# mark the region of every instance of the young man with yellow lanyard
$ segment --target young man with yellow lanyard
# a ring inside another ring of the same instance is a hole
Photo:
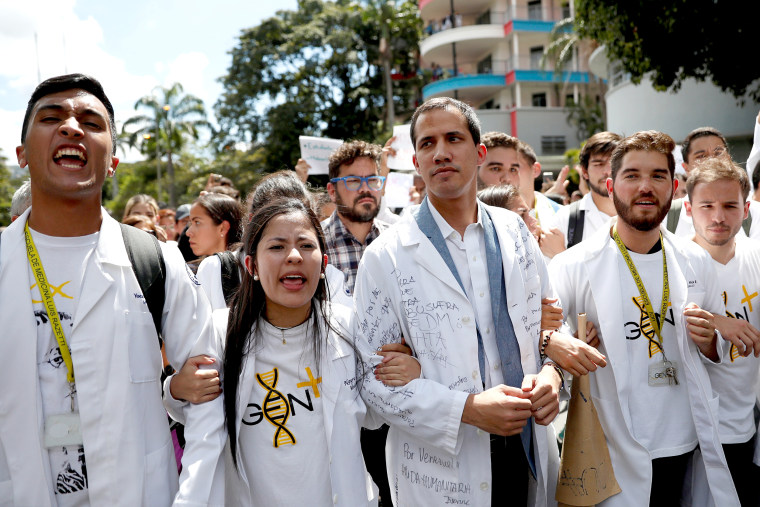
[[[74,74],[47,79],[36,88],[28,104],[17,154],[19,165],[30,170],[33,205],[2,233],[0,253],[0,356],[4,360],[5,388],[0,391],[0,505],[64,506],[103,505],[171,505],[179,486],[173,444],[161,398],[160,374],[162,367],[157,328],[133,268],[119,224],[101,206],[102,185],[117,167],[113,108],[99,82],[88,76]],[[195,277],[189,274],[178,250],[157,245],[163,256],[164,299],[159,311],[166,354],[172,364],[181,365],[192,355],[210,353],[214,338],[209,304]],[[196,464],[183,470],[187,485],[182,490],[192,498],[192,488],[204,488],[217,463],[199,460],[199,448],[185,448],[185,457]],[[188,419],[185,435],[207,431]],[[205,441],[206,448],[223,446],[224,441]],[[204,405],[206,410],[222,410],[212,401]]]
[[[713,315],[706,310],[722,313],[723,308],[709,256],[690,242],[682,241],[660,228],[677,186],[674,176],[673,140],[658,131],[639,132],[623,140],[611,155],[611,177],[606,184],[619,218],[610,227],[600,231],[573,250],[557,255],[549,266],[550,278],[559,296],[571,331],[575,331],[574,316],[584,311],[599,333],[599,349],[608,358],[608,367],[589,374],[591,393],[607,441],[614,472],[622,491],[603,502],[604,506],[679,505],[682,501],[692,505],[739,505],[718,437],[718,399],[713,397],[705,364],[720,361],[727,346],[713,322]],[[710,492],[691,499],[691,469],[705,469]]]

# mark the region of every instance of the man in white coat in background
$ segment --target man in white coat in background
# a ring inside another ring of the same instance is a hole
[[[414,164],[426,185],[428,198],[415,210],[377,238],[365,252],[358,271],[355,294],[359,349],[374,350],[386,343],[406,341],[422,365],[423,376],[402,388],[387,388],[372,378],[366,378],[361,392],[368,406],[391,425],[386,450],[390,486],[395,505],[436,506],[448,503],[475,505],[553,505],[557,473],[557,442],[549,424],[558,412],[558,396],[562,382],[561,373],[552,363],[539,361],[541,298],[552,296],[543,259],[526,225],[509,211],[486,206],[476,200],[476,169],[485,159],[478,120],[470,106],[451,98],[435,98],[418,107],[411,120],[411,138],[415,149]]]
[[[739,505],[718,437],[718,398],[713,396],[705,363],[720,360],[725,343],[716,331],[709,310],[718,314],[724,311],[715,274],[706,252],[691,242],[681,240],[659,228],[677,186],[674,176],[673,139],[659,132],[647,131],[628,137],[620,143],[611,156],[611,178],[606,182],[618,216],[611,228],[598,231],[596,235],[554,258],[548,270],[567,317],[566,324],[575,332],[574,316],[583,311],[598,330],[599,349],[607,357],[608,367],[590,374],[591,394],[605,434],[616,479],[623,491],[602,502],[606,506],[678,505],[689,496],[690,469],[704,467],[710,492],[694,499],[689,505]]]
[[[746,170],[737,166],[727,157],[710,157],[691,170],[686,185],[689,198],[683,204],[692,220],[695,232],[693,241],[707,251],[712,258],[719,283],[719,292],[725,305],[725,314],[715,318],[725,320],[724,325],[733,327],[744,343],[731,344],[729,352],[720,364],[707,363],[707,367],[713,389],[720,398],[720,438],[729,468],[742,505],[760,505],[760,468],[752,462],[755,449],[756,428],[754,414],[756,399],[756,386],[760,365],[760,331],[760,296],[760,243],[738,235],[751,204],[746,200],[751,188]]]
[[[33,206],[3,232],[0,248],[0,357],[4,358],[5,388],[0,391],[0,505],[28,506],[113,505],[171,505],[178,488],[177,468],[159,383],[162,364],[156,327],[130,262],[120,227],[101,206],[102,183],[116,168],[113,109],[99,82],[88,76],[76,74],[52,78],[40,84],[29,101],[17,154],[19,165],[30,170]],[[208,301],[176,250],[162,247],[165,266],[165,296],[161,321],[167,357],[173,365],[180,366],[189,356],[212,352],[213,334]],[[185,467],[184,475],[210,476],[216,463],[198,461],[200,447],[186,449],[185,458],[194,465]],[[186,435],[200,431],[188,420]],[[221,447],[224,442],[219,439],[203,444]],[[211,401],[207,410],[222,410]],[[193,486],[204,488],[202,480]]]

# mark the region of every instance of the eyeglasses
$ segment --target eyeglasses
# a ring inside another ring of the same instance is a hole
[[[350,191],[357,191],[361,188],[363,183],[366,183],[368,188],[373,191],[377,191],[382,189],[387,178],[383,176],[370,176],[366,177],[352,176],[347,176],[343,177],[330,179],[329,181],[334,184],[342,180],[346,189]]]

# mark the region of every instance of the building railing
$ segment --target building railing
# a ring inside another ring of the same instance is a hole
[[[487,11],[475,17],[471,16],[464,17],[460,15],[447,15],[440,19],[430,19],[423,29],[423,36],[426,37],[440,32],[465,26],[489,25],[491,24],[504,25],[508,19],[507,12],[503,11]]]
[[[505,75],[508,71],[508,60],[494,60],[490,58],[478,61],[463,61],[457,60],[457,72],[455,73],[453,67],[449,65],[440,66],[434,63],[435,67],[425,69],[424,74],[430,77],[429,82],[451,78],[456,76],[477,75],[492,75],[490,74]]]
[[[569,16],[569,12],[559,6],[536,4],[538,5],[520,6],[510,6],[506,13],[505,23],[514,20],[547,21],[555,22]]]

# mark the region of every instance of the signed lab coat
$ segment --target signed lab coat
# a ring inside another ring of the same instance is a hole
[[[468,394],[482,392],[474,308],[436,249],[420,230],[412,214],[408,214],[374,241],[364,253],[358,272],[355,294],[357,338],[362,350],[368,354],[387,343],[400,342],[403,337],[422,365],[422,377],[400,388],[387,388],[373,378],[367,379],[361,393],[370,408],[390,424],[386,450],[389,480],[395,506],[435,506],[453,503],[483,506],[490,505],[492,481],[502,479],[490,477],[490,434],[460,421]],[[518,341],[524,374],[536,374],[540,368],[538,346],[541,315],[541,298],[549,296],[551,290],[538,246],[525,225],[515,213],[499,208],[487,207],[496,229],[502,254],[509,312]],[[558,470],[556,440],[552,428],[533,424],[537,481],[531,481],[530,504],[542,506],[555,504],[554,491]]]
[[[619,272],[627,268],[614,240],[610,236],[611,222],[591,238],[555,257],[549,267],[552,283],[559,296],[570,330],[574,332],[577,325],[573,316],[586,311],[588,321],[594,323],[599,333],[600,342],[599,349],[607,358],[608,365],[589,374],[592,396],[606,438],[615,475],[622,492],[603,502],[603,506],[624,506],[637,507],[648,504],[652,478],[651,458],[648,452],[632,435],[630,414],[628,410],[628,393],[637,387],[630,385],[627,345],[622,336],[623,313]],[[739,505],[720,443],[718,429],[718,398],[713,393],[704,363],[705,359],[686,332],[683,311],[686,305],[692,302],[709,311],[724,311],[709,257],[706,252],[690,241],[680,240],[663,229],[668,270],[670,293],[678,339],[679,355],[679,378],[687,383],[693,419],[697,432],[702,459],[695,464],[695,474],[702,477],[706,471],[710,492],[695,496],[693,505],[710,505],[710,493],[715,506]],[[719,337],[719,352],[726,342]]]
[[[339,304],[333,304],[329,312],[333,325],[347,340],[330,331],[321,357],[319,390],[322,397],[325,435],[329,456],[333,505],[357,506],[377,505],[376,488],[365,468],[360,445],[360,427],[375,429],[381,424],[369,414],[363,401],[357,392],[357,367],[350,334],[351,309]],[[213,489],[209,498],[194,498],[197,502],[229,506],[253,506],[249,482],[243,466],[239,445],[237,451],[238,470],[234,467],[228,440],[222,465],[216,469]],[[256,381],[256,354],[248,354],[244,362],[237,394],[236,432],[238,437],[243,419]],[[167,402],[171,415],[181,421],[204,406],[185,403],[169,398]],[[211,433],[226,433],[223,411],[204,413],[203,426]],[[226,333],[228,310],[214,310],[214,321],[219,341],[217,347],[221,356]],[[261,463],[261,474],[271,474],[272,480],[284,481],[283,487],[298,487],[297,483],[287,483],[287,473],[269,469],[266,463]],[[372,371],[365,371],[365,375],[372,375]],[[223,486],[223,497],[218,496]]]
[[[82,433],[87,465],[90,504],[95,505],[134,506],[165,506],[171,504],[178,487],[176,460],[161,395],[160,376],[162,364],[158,341],[152,318],[144,302],[125,249],[119,224],[102,209],[103,218],[97,245],[86,266],[72,330],[66,334],[75,370]],[[28,211],[3,232],[0,253],[0,356],[4,361],[5,388],[0,391],[0,505],[45,506],[55,505],[48,455],[43,443],[43,418],[37,368],[37,327],[32,304],[23,229],[28,217]],[[212,352],[213,340],[210,306],[200,288],[187,273],[184,262],[175,248],[163,248],[167,273],[163,325],[167,356],[173,365],[181,366],[190,355]],[[193,461],[199,448],[187,448],[186,457]],[[203,475],[207,470],[201,465],[188,473]],[[197,429],[191,424],[188,429],[192,435]]]

